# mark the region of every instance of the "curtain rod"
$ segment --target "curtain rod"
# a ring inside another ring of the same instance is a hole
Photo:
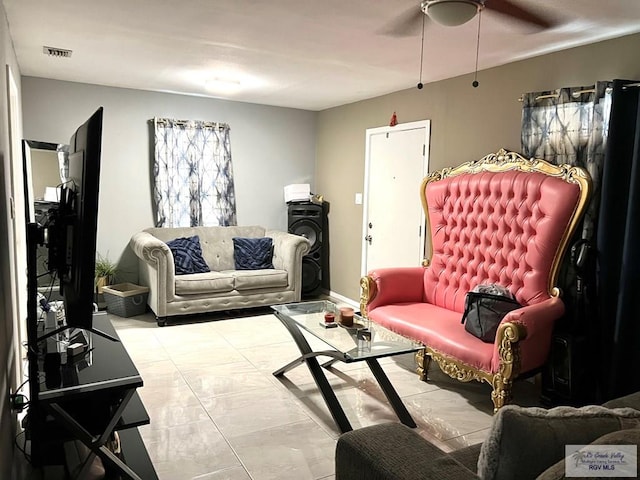
[[[572,97],[577,98],[583,94],[592,93],[596,92],[595,87],[590,89],[580,90],[572,92]],[[538,100],[552,98],[558,98],[561,90],[557,89],[555,94],[540,95],[535,98],[536,102]],[[629,88],[636,87],[640,87],[640,82],[636,82],[623,85],[622,89],[625,90]],[[519,103],[524,101],[524,96],[520,96],[518,99]],[[608,87],[605,89],[608,93],[612,91],[612,87]]]
[[[578,98],[580,95],[588,93],[595,93],[596,89],[594,88],[590,88],[592,89],[579,90],[572,93],[573,98]],[[606,86],[605,91],[609,93],[612,91],[612,87],[607,87]]]
[[[172,123],[178,125],[185,125],[193,123],[197,123],[201,124],[204,128],[229,128],[228,124],[220,122],[192,121],[194,120],[183,120],[163,118],[154,118],[152,122],[159,124],[163,124]]]

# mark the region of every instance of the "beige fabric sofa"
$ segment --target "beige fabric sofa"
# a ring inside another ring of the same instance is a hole
[[[300,301],[301,295],[302,258],[310,249],[307,238],[279,231],[268,231],[260,226],[232,226],[226,227],[147,228],[131,237],[130,245],[139,258],[139,283],[150,288],[148,304],[157,317],[158,326],[164,326],[168,317],[242,308],[263,306]],[[235,270],[233,237],[261,237],[271,237],[273,241],[273,269],[253,270]],[[173,255],[165,242],[181,237],[195,236],[199,236],[203,257],[212,272],[181,275],[175,275]]]

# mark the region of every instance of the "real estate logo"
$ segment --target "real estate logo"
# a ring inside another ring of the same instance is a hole
[[[638,464],[637,445],[565,445],[565,477],[605,477],[628,478],[637,478]]]

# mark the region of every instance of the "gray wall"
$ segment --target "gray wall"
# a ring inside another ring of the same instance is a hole
[[[306,111],[195,97],[57,81],[32,77],[22,77],[24,138],[67,144],[72,133],[100,106],[104,106],[104,115],[98,233],[98,251],[118,263],[122,273],[118,280],[137,281],[137,265],[135,257],[127,245],[132,234],[153,225],[151,171],[151,143],[153,139],[148,121],[155,116],[182,119],[225,122],[231,126],[231,146],[236,193],[238,220],[239,225],[259,224],[269,228],[287,230],[287,219],[283,191],[285,185],[295,183],[313,183],[315,160],[315,141],[317,113]]]
[[[0,65],[3,71],[0,75],[0,216],[0,427],[0,478],[5,479],[11,478],[12,459],[14,448],[14,437],[16,433],[16,415],[11,412],[9,404],[9,392],[13,393],[20,382],[17,377],[15,356],[17,340],[16,322],[23,321],[17,318],[17,307],[14,303],[11,286],[15,279],[11,267],[15,264],[15,255],[13,251],[13,226],[9,213],[8,199],[11,193],[11,162],[8,119],[7,76],[5,72],[5,64],[10,66],[16,82],[19,82],[20,74],[9,33],[4,7],[0,3]]]
[[[425,85],[423,90],[412,89],[320,112],[318,120],[316,179],[317,191],[331,202],[330,225],[330,246],[331,290],[352,299],[359,298],[359,281],[361,264],[362,206],[354,204],[354,193],[363,191],[365,144],[365,129],[387,125],[394,110],[400,122],[431,119],[430,171],[479,158],[502,147],[520,151],[521,103],[517,100],[522,93],[568,86],[591,85],[596,81],[618,78],[640,79],[640,63],[637,58],[640,47],[640,35],[633,35],[518,62],[479,72],[480,87],[475,89],[471,85],[473,77],[469,75]],[[416,188],[416,203],[420,199]]]

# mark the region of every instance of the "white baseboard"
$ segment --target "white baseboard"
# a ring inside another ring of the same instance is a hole
[[[325,294],[334,299],[338,300],[351,306],[358,310],[360,307],[359,301],[356,301],[339,294],[333,291],[325,291]]]

